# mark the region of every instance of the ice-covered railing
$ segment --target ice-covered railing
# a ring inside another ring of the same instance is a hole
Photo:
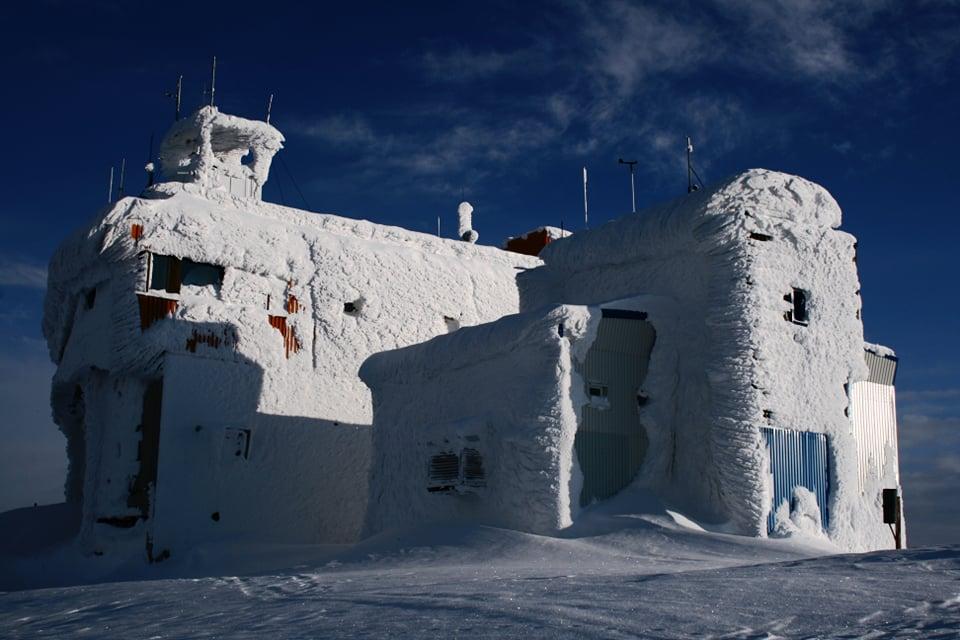
[[[160,166],[163,180],[197,184],[204,190],[220,190],[242,198],[260,199],[263,186],[267,181],[273,156],[283,147],[284,136],[268,123],[222,114],[215,106],[207,106],[200,109],[191,116],[175,123],[163,140],[160,152]]]

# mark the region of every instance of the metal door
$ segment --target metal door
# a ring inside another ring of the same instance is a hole
[[[816,496],[821,517],[821,523],[825,529],[829,524],[828,500],[829,496],[829,459],[827,438],[826,434],[782,429],[761,428],[768,449],[770,462],[770,472],[772,476],[773,498],[768,519],[768,533],[772,532],[775,524],[775,511],[784,500],[791,504],[795,488],[799,486],[807,487]]]
[[[582,506],[610,497],[628,485],[640,469],[647,450],[648,438],[640,421],[638,407],[647,398],[639,393],[646,375],[656,334],[643,313],[604,309],[597,335],[580,370],[590,402],[582,408],[580,424],[575,439],[575,449],[583,478],[583,486],[579,501]]]

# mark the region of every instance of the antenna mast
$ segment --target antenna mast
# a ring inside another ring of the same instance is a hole
[[[268,102],[266,114],[266,123],[268,124],[270,123],[274,94],[271,93],[269,97]]]
[[[108,191],[108,197],[107,202],[110,203],[112,202],[113,192],[114,168],[112,165],[110,169]]]
[[[147,188],[151,187],[154,183],[154,174],[155,168],[153,162],[153,152],[154,134],[152,131],[150,138],[149,147],[148,160],[145,166],[145,169],[147,173]]]
[[[125,167],[125,158],[122,159],[120,174],[118,190],[118,199],[123,197],[124,189]]]
[[[211,82],[210,101],[210,106],[215,106],[215,92],[216,70],[216,57],[214,54],[212,62]]]
[[[702,181],[692,165],[692,156],[694,149],[691,139],[688,135],[687,138],[687,159],[688,181],[688,193],[700,190],[703,186]],[[696,177],[696,183],[692,180]]]
[[[183,75],[180,75],[177,81],[175,91],[172,92],[168,90],[165,94],[167,98],[173,98],[175,102],[175,121],[179,120],[181,112],[181,106],[182,84]]]
[[[439,238],[441,235],[441,217],[439,214],[437,217],[437,234]]]
[[[588,217],[588,177],[587,168],[585,165],[583,168],[583,182],[584,204],[584,225],[587,230],[589,228]]]
[[[638,161],[635,160],[631,161],[626,161],[621,158],[618,161],[619,164],[624,164],[629,166],[630,173],[631,191],[632,212],[636,213],[635,193],[634,176],[634,168]]]

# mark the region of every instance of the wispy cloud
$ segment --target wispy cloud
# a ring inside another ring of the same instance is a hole
[[[47,271],[45,267],[38,266],[27,262],[4,260],[0,259],[0,286],[6,286],[45,289],[47,285]]]

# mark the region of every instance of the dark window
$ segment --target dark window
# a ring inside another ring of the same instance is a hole
[[[473,448],[464,448],[461,453],[461,465],[464,485],[472,487],[481,487],[486,486],[485,477],[485,473],[482,456],[478,450]]]
[[[750,238],[755,240],[762,241],[769,241],[774,238],[770,235],[754,232],[750,232]]]
[[[460,458],[456,453],[450,452],[439,453],[430,457],[428,473],[428,491],[434,492],[452,490],[459,481],[460,471]]]
[[[96,288],[92,288],[84,291],[84,303],[86,309],[93,309],[95,305],[96,295]]]
[[[224,268],[220,266],[198,262],[188,259],[181,259],[174,257],[154,254],[152,258],[150,289],[155,290],[163,290],[169,293],[179,293],[182,285],[195,286],[207,286],[211,285],[218,287],[222,284],[224,273]]]
[[[804,325],[808,324],[809,320],[807,306],[807,293],[801,289],[794,288],[791,294],[784,295],[784,300],[792,304],[792,308],[784,313],[785,319],[794,323]]]
[[[793,322],[801,324],[807,324],[808,320],[807,303],[807,295],[805,291],[795,288],[793,291]]]
[[[207,286],[212,285],[218,287],[222,284],[224,273],[224,268],[217,265],[195,262],[185,258],[182,262],[181,281],[182,285],[203,286]]]
[[[607,386],[600,384],[595,383],[591,383],[588,387],[588,396],[595,397],[606,398],[608,394],[608,390]]]

